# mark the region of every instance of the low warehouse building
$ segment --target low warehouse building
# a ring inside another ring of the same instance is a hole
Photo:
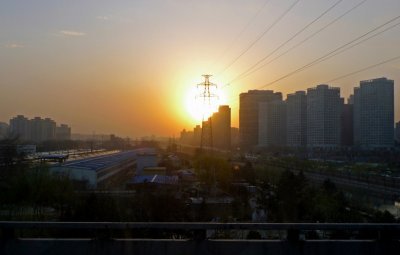
[[[105,155],[68,162],[64,164],[52,167],[51,170],[56,173],[66,175],[71,179],[80,182],[86,182],[86,186],[93,189],[107,187],[112,185],[112,181],[130,171],[133,173],[135,167],[137,156],[137,151],[126,151]]]

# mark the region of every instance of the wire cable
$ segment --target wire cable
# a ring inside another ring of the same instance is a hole
[[[377,63],[368,66],[357,70],[334,78],[324,82],[325,83],[327,84],[344,78],[351,76],[355,74],[360,73],[367,70],[383,65],[388,63],[393,62],[397,60],[400,60],[400,55],[397,56]],[[235,109],[239,107],[237,104],[231,104],[231,109]],[[235,103],[240,100],[237,97],[236,99],[231,102],[234,103]]]
[[[235,63],[236,63],[238,59],[239,59],[246,53],[260,40],[274,27],[277,23],[289,13],[300,0],[296,0],[292,5],[290,5],[288,9],[287,9],[265,30],[252,42],[235,58],[219,73],[217,74],[218,76],[225,72],[228,69]]]
[[[339,51],[334,54],[328,56],[321,60],[316,63],[315,62],[312,66],[329,59],[350,49],[358,45],[375,37],[383,33],[396,27],[400,25],[400,22],[397,23],[387,28],[372,35],[358,42],[343,49]]]
[[[291,76],[308,68],[314,65],[326,60],[328,56],[333,55],[330,57],[333,57],[336,52],[338,52],[346,47],[359,40],[387,25],[391,23],[400,18],[400,15],[399,15],[369,31],[345,44],[329,52],[323,56],[318,58],[303,66],[281,77],[262,86],[259,88],[262,88],[275,84],[275,83]]]
[[[218,61],[219,60],[223,58],[231,49],[246,31],[254,21],[260,14],[261,12],[267,5],[270,1],[271,0],[266,0],[260,7],[257,11],[247,23],[243,28],[232,41],[229,45],[229,46],[225,48],[225,49],[221,54],[214,62],[211,66],[215,66]]]
[[[399,16],[395,17],[379,26],[369,31],[347,43],[341,46],[319,58],[281,77],[256,89],[261,89],[272,85],[279,81],[289,77],[295,74],[311,67],[319,63],[327,60],[364,42],[373,38],[389,30],[394,28],[400,24],[400,22],[394,24],[388,27],[383,30],[376,33],[358,42],[358,40],[387,25],[400,18],[400,14]],[[400,57],[395,57],[395,58],[387,60],[383,62],[367,67],[353,73],[359,72],[375,67],[373,66],[378,66],[388,62],[394,61]],[[328,83],[336,79],[334,79],[327,82]],[[234,103],[238,100],[233,100]],[[351,45],[354,41],[356,43]]]
[[[290,48],[282,53],[278,55],[274,58],[255,69],[241,76],[239,76],[232,80],[229,84],[233,83],[244,78],[257,71],[271,63],[282,57],[291,51],[300,46],[327,28],[332,25],[351,12],[356,9],[363,4],[369,0],[363,0],[348,10],[344,13],[333,20],[315,32]]]
[[[332,79],[324,83],[331,83],[331,82],[339,80],[353,75],[370,69],[374,68],[378,66],[380,66],[384,64],[392,62],[396,60],[400,59],[400,55],[383,61],[366,67],[360,69],[346,74]]]
[[[298,31],[288,39],[277,47],[272,51],[264,57],[259,60],[254,64],[251,66],[246,70],[234,78],[230,83],[238,79],[242,76],[246,76],[246,73],[251,73],[252,69],[256,68],[259,64],[263,62],[283,47],[294,39],[312,25],[328,13],[340,3],[344,0],[338,0],[336,2],[314,19]]]

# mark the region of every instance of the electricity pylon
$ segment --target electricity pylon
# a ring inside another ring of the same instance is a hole
[[[206,110],[211,108],[211,100],[214,98],[218,98],[218,96],[211,91],[211,87],[215,87],[215,89],[218,88],[216,84],[210,82],[209,79],[212,75],[204,74],[206,75],[202,75],[204,78],[204,82],[201,83],[196,86],[201,89],[201,91],[198,96],[203,101],[203,105],[204,109],[203,108],[202,125],[201,134],[200,149],[202,152],[205,147],[212,149],[213,145],[212,119],[210,115],[210,117],[206,115],[207,114]],[[207,121],[206,117],[209,117]]]

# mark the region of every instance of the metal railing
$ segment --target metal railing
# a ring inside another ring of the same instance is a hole
[[[32,222],[2,221],[0,225],[0,254],[24,254],[28,255],[59,254],[72,254],[76,255],[91,254],[107,255],[112,254],[129,254],[146,255],[159,254],[172,255],[182,254],[205,255],[218,255],[277,254],[312,255],[323,254],[342,255],[365,254],[378,254],[397,255],[400,248],[400,224],[340,223],[225,223],[203,222]],[[224,231],[228,233],[247,232],[243,240],[227,235],[210,237],[209,235]],[[268,237],[264,234],[285,233],[274,238]],[[318,235],[325,231],[328,235]]]
[[[0,221],[0,231],[4,233],[12,233],[11,237],[16,237],[15,231],[22,230],[81,230],[104,231],[143,230],[185,231],[195,231],[199,234],[201,231],[216,230],[236,230],[240,231],[244,230],[251,231],[283,231],[300,234],[305,231],[347,231],[355,233],[367,232],[372,233],[378,233],[380,237],[382,233],[390,233],[390,236],[398,238],[400,235],[400,224],[384,223],[225,223],[203,222],[48,222],[26,221]]]

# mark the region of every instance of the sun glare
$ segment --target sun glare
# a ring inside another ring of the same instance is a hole
[[[192,119],[198,123],[207,118],[211,116],[214,112],[218,111],[218,107],[226,102],[226,97],[220,89],[214,87],[210,87],[211,92],[218,97],[211,98],[209,102],[199,95],[202,93],[201,88],[198,88],[194,83],[188,90],[186,94],[185,101],[185,106],[186,110]]]

